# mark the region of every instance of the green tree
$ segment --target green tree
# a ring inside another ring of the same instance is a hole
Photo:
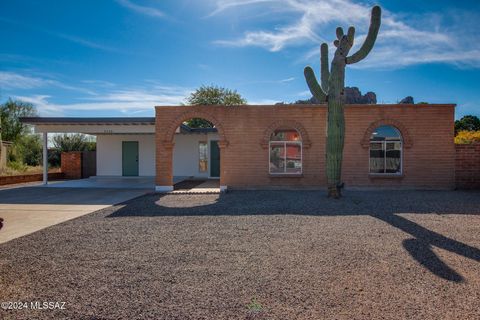
[[[236,90],[232,90],[225,88],[211,85],[209,86],[202,86],[190,94],[186,101],[188,105],[224,105],[226,106],[243,105],[247,104],[247,102]],[[187,125],[193,128],[208,128],[213,127],[212,123],[204,119],[194,118],[187,121],[186,122]]]
[[[21,117],[34,117],[38,115],[35,107],[30,103],[25,102],[18,100],[13,100],[9,97],[8,101],[0,105],[0,122],[2,125],[2,139],[5,141],[10,141],[15,143],[24,135],[28,134],[28,127],[21,123],[19,119]]]
[[[457,133],[460,131],[479,131],[480,129],[480,119],[476,116],[471,115],[467,115],[458,120],[455,121],[455,133]]]
[[[9,98],[6,102],[0,105],[0,119],[2,134],[2,140],[13,142],[13,146],[9,151],[8,159],[10,163],[16,163],[17,165],[21,165],[25,164],[33,166],[39,165],[41,161],[41,142],[39,136],[31,134],[29,127],[20,122],[20,117],[32,117],[37,116],[37,109],[30,103],[24,102],[20,100],[14,100]]]

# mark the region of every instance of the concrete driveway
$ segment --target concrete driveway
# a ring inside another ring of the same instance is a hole
[[[34,187],[24,187],[0,190],[0,215],[4,220],[4,226],[0,231],[0,244],[56,224],[126,201],[144,194],[152,190],[144,189],[80,188],[48,188],[38,186]]]

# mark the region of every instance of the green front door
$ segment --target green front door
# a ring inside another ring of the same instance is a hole
[[[220,151],[218,145],[218,141],[210,141],[210,176],[213,177],[220,177]]]
[[[138,141],[122,141],[122,176],[139,176],[138,155]]]

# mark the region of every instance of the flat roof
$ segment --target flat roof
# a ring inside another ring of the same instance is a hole
[[[87,117],[19,117],[20,122],[27,124],[46,125],[155,125],[155,117]]]
[[[155,117],[96,117],[92,118],[80,117],[20,117],[19,119],[21,123],[43,126],[44,125],[53,125],[57,126],[68,125],[140,125],[155,125]],[[180,124],[183,133],[200,133],[217,132],[217,128],[192,128],[184,124]]]

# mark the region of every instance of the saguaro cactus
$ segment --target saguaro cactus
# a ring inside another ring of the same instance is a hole
[[[337,38],[334,42],[336,49],[329,71],[328,44],[324,43],[320,46],[321,58],[321,84],[320,86],[311,67],[307,66],[304,70],[305,79],[312,94],[319,103],[328,103],[327,143],[326,152],[326,171],[329,197],[337,198],[341,197],[341,189],[343,185],[341,182],[341,170],[343,154],[345,125],[344,112],[344,107],[346,102],[345,87],[345,69],[347,64],[357,63],[366,57],[373,47],[381,24],[381,7],[375,6],[372,10],[369,31],[364,43],[358,51],[352,55],[348,56],[349,52],[352,47],[354,42],[355,28],[350,26],[346,35],[341,27],[336,28],[336,34]]]

